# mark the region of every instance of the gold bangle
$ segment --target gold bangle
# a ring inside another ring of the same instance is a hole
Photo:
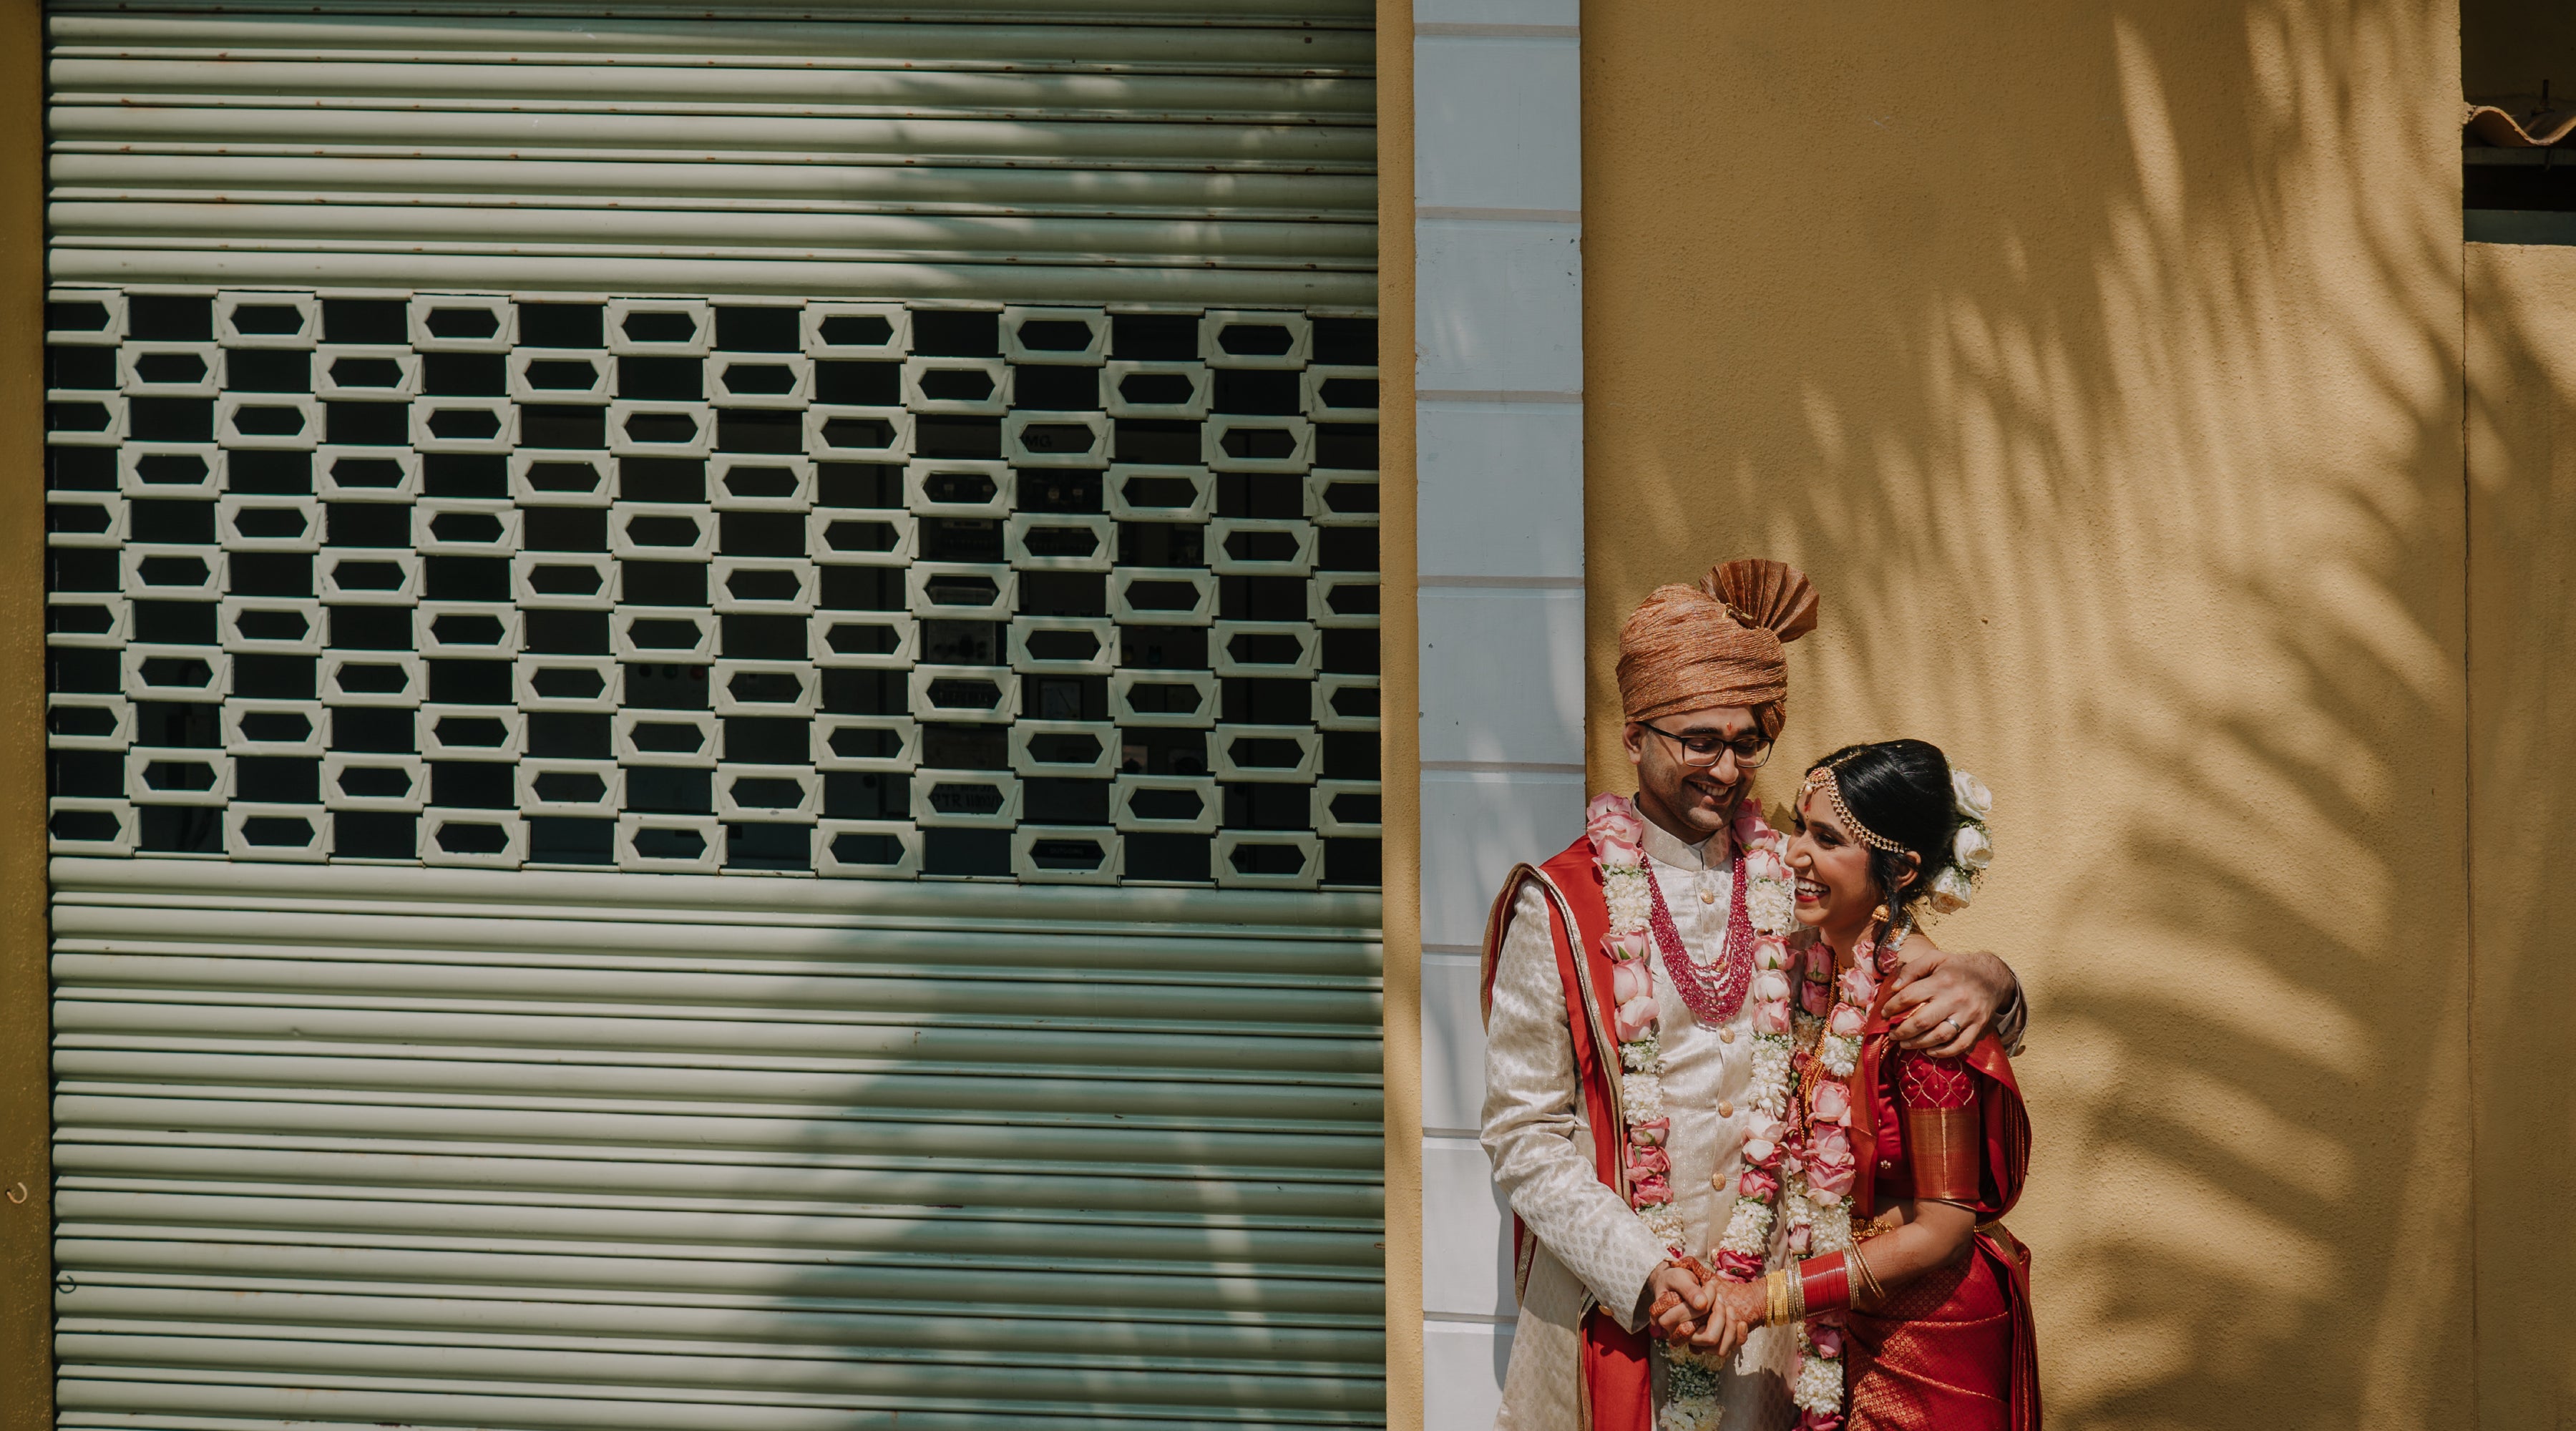
[[[1765,1297],[1765,1325],[1781,1325],[1786,1321],[1788,1302],[1784,1274],[1777,1269],[1767,1274],[1764,1285]]]
[[[1867,1296],[1865,1308],[1874,1308],[1884,1303],[1885,1293],[1863,1256],[1858,1245],[1846,1252],[1847,1271],[1853,1286],[1853,1303],[1855,1307],[1864,1307],[1863,1294]]]
[[[1806,1314],[1802,1272],[1794,1266],[1784,1271],[1788,1297],[1788,1319],[1793,1323],[1805,1321]]]

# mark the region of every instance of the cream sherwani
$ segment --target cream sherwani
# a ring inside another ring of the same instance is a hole
[[[1667,1252],[1594,1169],[1592,1141],[1573,1060],[1565,992],[1561,986],[1544,895],[1527,886],[1520,892],[1498,960],[1489,1019],[1482,1138],[1499,1187],[1539,1243],[1527,1280],[1497,1427],[1505,1431],[1571,1431],[1581,1423],[1577,1406],[1577,1330],[1584,1308],[1595,1301],[1625,1326],[1636,1330],[1642,1289]],[[1673,1191],[1691,1253],[1703,1258],[1724,1227],[1749,1119],[1752,1037],[1749,1000],[1727,1024],[1713,1028],[1700,1023],[1677,992],[1658,952],[1653,955]],[[1720,962],[1732,891],[1726,840],[1685,844],[1649,822],[1643,840],[1648,866],[1688,950],[1704,968]],[[1796,1421],[1786,1383],[1792,1344],[1782,1329],[1758,1329],[1723,1381],[1725,1431],[1774,1431]],[[1717,1175],[1730,1183],[1722,1194],[1711,1187]]]

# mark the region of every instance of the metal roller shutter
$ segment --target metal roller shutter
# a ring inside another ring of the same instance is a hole
[[[518,5],[276,7],[57,3],[50,4],[53,276],[56,282],[444,286],[702,293],[760,291],[1025,300],[1374,305],[1375,232],[1373,39],[1367,5],[1323,0],[1277,15],[1157,7],[943,6],[927,21],[860,5],[744,9],[788,18],[711,20],[652,4],[553,19]]]
[[[651,1431],[1382,1425],[1372,36],[1368,3],[896,5],[480,4],[49,3],[48,630],[57,1049],[58,1397],[63,1426],[242,1431],[387,1425]]]
[[[1024,889],[998,901],[971,887],[64,859],[55,868],[62,1425],[194,1428],[293,1423],[658,1428],[963,1427],[1346,1425],[1378,1421],[1382,1395],[1376,898],[1364,895]]]

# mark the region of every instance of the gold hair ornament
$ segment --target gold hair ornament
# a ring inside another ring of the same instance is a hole
[[[1908,853],[1905,846],[1871,830],[1859,821],[1849,809],[1840,790],[1835,766],[1821,765],[1808,773],[1802,785],[1802,794],[1822,790],[1839,820],[1865,845],[1892,855],[1902,856]]]

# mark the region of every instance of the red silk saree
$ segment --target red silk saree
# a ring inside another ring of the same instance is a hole
[[[2007,1057],[1990,1034],[1961,1059],[1934,1059],[1896,1048],[1883,1017],[1874,1017],[1865,1032],[1862,1058],[1850,1081],[1854,1096],[1855,1210],[1873,1213],[1910,1198],[1937,1198],[1971,1207],[1979,1222],[1966,1258],[1889,1288],[1884,1306],[1849,1310],[1848,1431],[2038,1431],[2040,1410],[2029,1288],[2029,1254],[2000,1223],[2017,1201],[2025,1179],[2031,1140],[2028,1117]]]

